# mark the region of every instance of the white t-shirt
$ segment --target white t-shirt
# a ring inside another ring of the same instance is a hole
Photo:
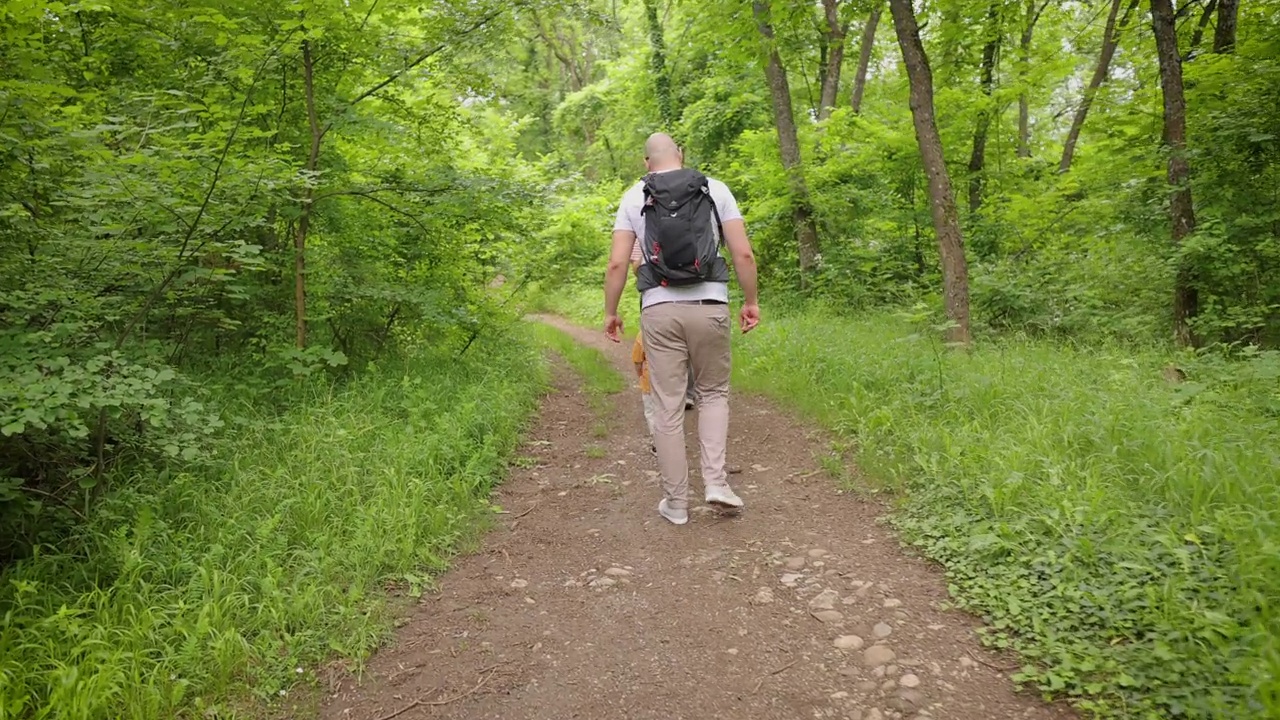
[[[692,285],[676,287],[657,287],[644,291],[641,298],[642,308],[661,303],[679,301],[717,300],[728,303],[728,283],[704,282]],[[642,212],[644,202],[643,181],[639,181],[624,193],[621,199],[615,221],[614,230],[634,231],[637,239],[631,254],[632,261],[644,262],[639,243],[644,237],[645,223]],[[717,180],[708,177],[708,189],[717,209],[721,223],[743,219],[736,200],[727,185]],[[719,227],[714,231],[719,234]]]

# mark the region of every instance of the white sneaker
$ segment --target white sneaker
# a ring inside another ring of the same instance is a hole
[[[678,509],[670,507],[668,499],[664,498],[658,503],[658,511],[660,515],[675,525],[685,525],[688,521],[688,513],[687,509]]]
[[[731,510],[741,510],[744,506],[744,502],[728,485],[708,486],[705,491],[705,502],[720,509]]]

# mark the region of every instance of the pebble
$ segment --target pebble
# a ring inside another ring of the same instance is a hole
[[[902,686],[906,688],[917,688],[920,684],[920,680],[917,675],[909,673],[901,677],[899,681]]]
[[[862,692],[872,692],[878,688],[878,683],[872,680],[859,681],[855,687]]]
[[[528,581],[524,579],[517,578],[511,582],[510,586],[513,588],[524,588],[528,586]]]
[[[894,697],[889,702],[894,708],[902,712],[910,712],[924,705],[926,698],[919,690],[909,689],[899,689]]]
[[[880,688],[882,691],[886,692],[894,690],[897,686],[897,682],[893,679],[887,679],[881,683]]]
[[[789,570],[801,570],[805,565],[806,561],[804,557],[790,557],[785,561],[784,566]]]
[[[962,656],[959,661],[962,668],[970,668],[974,666],[975,662],[968,657]]]
[[[536,604],[536,602],[533,598],[529,597],[525,597],[524,600],[526,604],[530,604],[531,605]]]
[[[726,651],[729,655],[736,656],[739,652],[737,648],[731,648]]]
[[[843,621],[843,614],[834,610],[824,610],[822,611],[814,612],[813,614],[815,618],[825,623],[839,623]]]
[[[863,720],[883,720],[883,713],[877,708],[871,708],[864,716]]]
[[[809,607],[814,610],[832,610],[835,603],[839,601],[839,594],[834,590],[829,588],[824,590],[818,595],[809,601]]]
[[[868,667],[877,667],[887,665],[895,660],[897,654],[890,648],[883,645],[875,645],[865,650],[863,656],[864,665]]]
[[[820,548],[814,548],[809,550],[807,554],[810,558],[817,559],[821,558],[828,555],[828,551],[824,549]]]
[[[630,571],[619,567],[612,567],[604,571],[605,575],[617,577],[626,577],[632,574]]]
[[[864,645],[864,640],[860,637],[856,635],[843,635],[838,637],[833,641],[833,645],[838,649],[845,650],[856,650],[861,649]]]
[[[769,588],[760,588],[751,600],[751,603],[755,605],[763,605],[772,603],[775,599],[772,592]]]
[[[845,699],[849,697],[849,693],[845,691],[838,691],[830,695],[830,698],[834,700],[841,700]]]
[[[780,581],[783,585],[794,587],[797,581],[803,577],[802,575],[794,573],[788,573],[783,575],[780,577]]]
[[[889,676],[893,676],[899,673],[899,666],[895,664],[891,664],[886,666],[885,673]]]
[[[607,588],[615,585],[617,581],[610,577],[601,577],[589,582],[590,586],[600,588]]]
[[[892,627],[883,622],[878,622],[873,629],[873,635],[880,640],[888,637],[892,634]]]
[[[895,598],[888,598],[883,601],[883,607],[888,608],[896,608],[902,606],[902,600]]]

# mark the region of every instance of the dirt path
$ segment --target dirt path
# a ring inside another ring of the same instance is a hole
[[[327,720],[384,720],[388,718],[742,720],[817,718],[927,718],[969,720],[1074,717],[1067,708],[1042,704],[1032,693],[1015,694],[1008,676],[1009,660],[982,650],[974,636],[975,621],[963,613],[940,610],[947,593],[939,570],[909,555],[877,520],[885,508],[838,491],[814,461],[821,443],[810,431],[760,398],[734,396],[729,459],[745,471],[732,479],[748,510],[735,520],[694,509],[689,525],[674,527],[657,515],[656,464],[648,454],[639,399],[633,391],[615,395],[605,438],[575,377],[558,367],[555,383],[521,453],[537,459],[536,467],[514,470],[496,500],[512,514],[488,537],[482,552],[462,559],[440,581],[442,595],[424,600],[401,630],[397,642],[374,657],[362,682],[347,681],[327,700],[321,716]],[[626,367],[628,346],[614,346],[595,333],[550,320]],[[701,493],[695,476],[691,495]]]

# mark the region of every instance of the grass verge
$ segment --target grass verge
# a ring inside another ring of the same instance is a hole
[[[857,444],[861,471],[901,492],[896,524],[911,542],[945,565],[954,599],[986,618],[990,643],[1014,647],[1026,661],[1017,678],[1104,717],[1146,718],[1280,717],[1280,373],[1280,357],[1273,353],[1230,364],[1205,357],[1186,366],[1189,382],[1174,385],[1161,378],[1167,353],[1119,348],[1073,349],[1045,342],[984,342],[970,353],[953,352],[888,315],[855,320],[810,315],[770,319],[735,348],[735,386],[763,393],[802,412]]]
[[[598,416],[608,415],[609,410],[607,396],[626,390],[627,383],[609,359],[601,351],[579,344],[570,334],[544,323],[534,322],[529,324],[531,333],[542,346],[553,351],[565,359],[583,380],[593,408]]]
[[[526,341],[508,339],[479,345],[463,358],[427,353],[403,364],[371,370],[342,390],[312,386],[282,416],[245,409],[246,418],[211,469],[141,479],[103,501],[82,533],[65,547],[47,548],[4,571],[0,585],[0,718],[122,719],[141,720],[176,717],[259,717],[253,706],[269,701],[288,707],[290,688],[313,678],[333,654],[359,661],[387,637],[393,617],[388,587],[422,588],[487,515],[487,499],[545,380],[535,349]]]

